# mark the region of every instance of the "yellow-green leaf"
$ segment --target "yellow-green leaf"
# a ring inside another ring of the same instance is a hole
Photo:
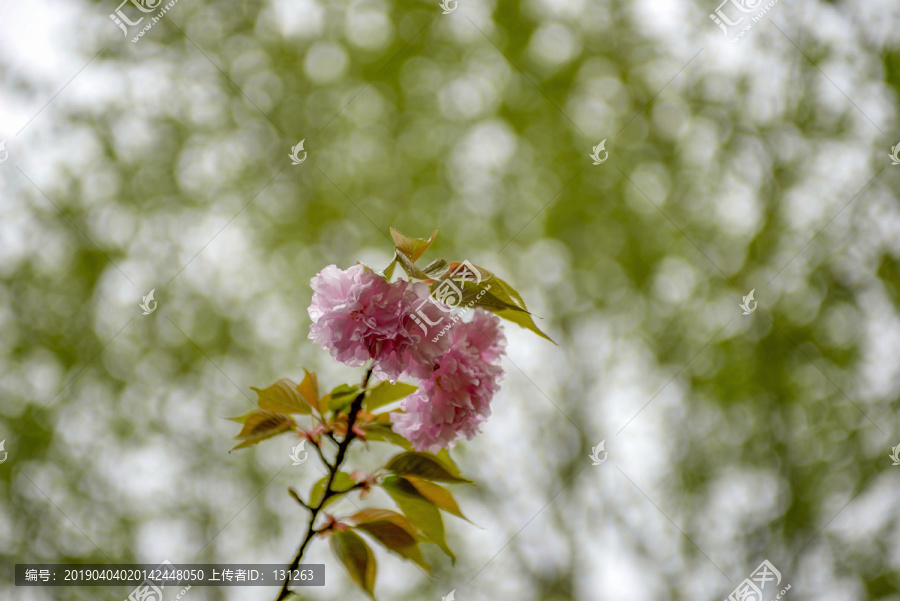
[[[482,307],[491,311],[501,317],[532,331],[551,342],[557,344],[537,327],[521,295],[508,283],[486,269],[480,266],[470,264],[465,271],[477,270],[478,282],[469,280],[456,283],[463,292],[460,305],[464,306],[474,300],[474,306]],[[451,262],[443,278],[450,278],[463,263]],[[442,283],[439,281],[432,284],[432,291]]]
[[[309,406],[318,409],[319,405],[318,381],[316,372],[309,372],[304,367],[305,376],[301,383],[296,387],[299,393]]]
[[[251,387],[258,395],[258,404],[260,409],[274,413],[293,414],[311,414],[311,408],[298,389],[298,385],[288,378],[282,378],[267,388],[263,389]]]
[[[456,465],[456,463],[450,455],[450,451],[447,449],[442,449],[433,455],[440,461],[449,468],[451,473],[455,474],[459,474],[459,469]]]
[[[514,323],[535,333],[554,344],[557,343],[537,327],[529,313],[501,308],[486,306],[485,309],[490,311],[501,318]]]
[[[474,300],[473,305],[492,312],[501,318],[512,322],[535,333],[551,342],[557,344],[537,327],[530,312],[522,308],[520,304],[502,289],[498,285],[499,278],[494,278],[491,283],[477,286],[470,284],[465,285],[460,306],[466,306]]]
[[[335,387],[327,396],[322,398],[327,400],[329,410],[337,413],[350,405],[360,390],[358,386],[345,384]]]
[[[331,395],[327,394],[319,398],[318,402],[317,407],[319,411],[323,416],[330,412],[330,407]]]
[[[397,263],[395,258],[388,266],[384,271],[384,275],[387,280],[390,281],[395,268]]]
[[[395,259],[400,265],[409,277],[420,279],[429,279],[429,275],[424,271],[417,267],[413,261],[407,256],[398,250],[395,254]]]
[[[401,382],[393,383],[385,380],[377,385],[368,392],[364,405],[367,411],[371,412],[378,408],[395,401],[402,399],[416,391],[418,387]]]
[[[427,265],[423,270],[430,278],[435,278],[446,272],[448,265],[447,261],[443,259],[436,259]]]
[[[515,307],[484,304],[484,308],[491,311],[500,317],[516,324],[535,333],[549,341],[556,344],[553,340],[537,327],[520,294],[511,286],[499,277],[495,276],[491,278],[490,294],[503,303]]]
[[[427,537],[428,541],[437,544],[442,551],[450,557],[452,562],[455,563],[455,556],[446,544],[443,522],[438,508],[418,492],[416,488],[405,479],[398,476],[390,476],[383,479],[381,484],[410,522]]]
[[[455,466],[443,463],[433,454],[422,452],[406,452],[392,458],[385,467],[398,474],[417,476],[425,479],[450,482],[470,483],[472,482],[461,477]]]
[[[382,509],[367,509],[359,512],[350,518],[356,523],[356,530],[362,530],[371,536],[389,550],[403,557],[416,563],[426,569],[430,569],[422,556],[415,529],[404,516],[393,511]]]
[[[286,415],[257,410],[249,413],[239,418],[231,418],[235,421],[242,420],[243,428],[235,438],[242,441],[231,450],[234,450],[254,445],[264,440],[285,432],[293,430],[296,426],[296,422],[290,416]]]
[[[377,568],[373,552],[360,536],[351,531],[333,530],[330,539],[330,544],[333,551],[346,568],[352,580],[366,592],[374,600],[374,587]]]
[[[390,227],[391,236],[395,244],[396,249],[414,263],[423,255],[433,243],[438,233],[436,228],[428,240],[417,238],[411,238],[404,235],[395,229]]]
[[[225,418],[231,421],[233,421],[238,423],[243,424],[247,421],[247,419],[259,411],[255,409],[241,416]]]
[[[390,425],[375,423],[365,426],[366,440],[370,441],[391,443],[407,450],[412,450],[412,446],[410,442],[402,436],[393,431]]]
[[[403,477],[424,497],[436,506],[445,511],[470,522],[462,513],[457,503],[448,490],[439,485],[417,477],[410,476]]]
[[[325,476],[319,480],[312,486],[309,496],[309,507],[317,507],[322,500],[328,480],[329,476]],[[340,492],[344,492],[352,488],[355,484],[347,473],[339,471],[336,475],[331,487],[333,491]],[[340,498],[338,494],[328,498],[323,506],[327,506]]]
[[[461,473],[455,462],[452,458],[448,449],[443,447],[435,456],[438,460],[449,468],[450,468],[452,473],[457,474]]]

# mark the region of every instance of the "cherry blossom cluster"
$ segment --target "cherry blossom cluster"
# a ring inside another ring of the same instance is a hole
[[[357,368],[371,359],[375,376],[383,380],[413,379],[419,382],[419,389],[401,402],[402,412],[391,413],[392,429],[411,442],[417,451],[454,447],[456,439],[474,437],[491,414],[490,404],[503,376],[499,358],[505,353],[506,339],[498,317],[477,307],[468,321],[452,320],[450,327],[442,337],[429,337],[412,318],[416,311],[426,311],[429,323],[440,321],[446,310],[430,297],[427,284],[399,279],[391,283],[377,272],[359,264],[344,270],[330,264],[312,279],[313,296],[308,312],[312,321],[309,338],[332,355],[335,360]]]

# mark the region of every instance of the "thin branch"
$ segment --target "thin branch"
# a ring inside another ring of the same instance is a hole
[[[319,445],[314,442],[313,441],[313,445],[320,459],[325,466],[330,470],[332,469],[332,465],[328,462],[323,453]]]
[[[316,506],[310,508],[303,503],[295,493],[295,499],[308,508],[311,514],[307,532],[300,546],[287,571],[286,577],[276,601],[282,601],[290,595],[291,576],[300,564],[303,555],[314,535],[323,531],[315,529],[315,521],[327,501],[332,497],[350,491],[336,491],[331,488],[343,462],[350,444],[356,436],[353,429],[358,414],[362,407],[367,385],[372,373],[371,366],[367,371],[363,380],[360,393],[354,398],[349,409],[346,435],[338,444],[338,449],[333,465],[325,462],[329,469],[329,476],[322,498]]]
[[[289,493],[296,502],[308,510],[312,509],[302,500],[297,492],[293,488],[289,487],[288,490]]]

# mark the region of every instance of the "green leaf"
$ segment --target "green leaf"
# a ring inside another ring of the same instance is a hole
[[[491,280],[491,287],[490,294],[501,302],[514,305],[518,309],[512,309],[507,306],[501,307],[488,305],[484,305],[486,309],[491,311],[500,317],[516,324],[535,333],[549,341],[556,344],[553,340],[537,327],[520,294],[506,282],[495,275]]]
[[[465,283],[462,287],[463,293],[459,306],[467,306],[471,301],[475,307],[481,307],[501,317],[535,333],[551,342],[557,344],[537,327],[530,312],[504,288],[500,279],[495,276],[490,282],[477,285],[471,283]],[[432,289],[438,284],[434,283]]]
[[[243,424],[253,415],[260,411],[255,409],[241,416],[225,418],[231,421],[235,422]]]
[[[250,388],[258,394],[258,404],[260,409],[274,413],[293,414],[311,414],[311,408],[298,389],[298,385],[288,378],[282,378],[266,389]]]
[[[349,406],[360,390],[358,386],[346,384],[343,384],[333,389],[326,397],[328,400],[328,409],[337,413]]]
[[[472,482],[461,477],[455,466],[443,463],[433,454],[422,452],[406,452],[392,458],[385,467],[398,474],[416,476],[429,480],[464,483]]]
[[[423,269],[423,270],[430,278],[434,278],[439,276],[447,270],[448,264],[444,259],[436,259]]]
[[[434,230],[430,238],[427,240],[419,238],[409,238],[393,228],[390,228],[390,233],[396,248],[400,253],[409,259],[414,263],[424,254],[433,243],[438,233],[437,229]]]
[[[331,394],[327,394],[319,398],[317,405],[318,410],[320,414],[324,416],[329,413],[330,409]]]
[[[554,344],[557,344],[552,339],[539,329],[533,320],[530,314],[512,310],[490,307],[484,307],[501,318],[516,324],[535,333]]]
[[[324,495],[329,476],[324,476],[313,485],[310,491],[308,505],[311,507],[318,507],[321,502]],[[356,484],[346,472],[337,472],[331,487],[333,491],[340,492],[344,492],[352,488]],[[337,495],[333,495],[326,500],[323,509],[341,497]]]
[[[407,256],[402,253],[398,250],[395,254],[395,259],[402,267],[409,277],[420,279],[429,279],[429,275],[424,271],[415,266],[414,262]]]
[[[374,586],[377,568],[373,552],[361,537],[352,531],[333,530],[330,539],[330,545],[334,553],[346,568],[352,580],[366,592],[374,600]]]
[[[257,410],[249,413],[239,418],[230,418],[234,421],[242,420],[243,428],[235,438],[243,441],[235,446],[232,450],[243,448],[257,444],[264,440],[285,432],[293,430],[296,426],[296,422],[291,417],[286,415]]]
[[[422,556],[415,528],[410,523],[404,516],[393,511],[382,509],[367,509],[359,512],[350,518],[356,523],[356,530],[363,530],[391,551],[406,559],[413,561],[427,570],[431,569]]]
[[[407,439],[393,431],[390,425],[384,424],[378,424],[376,423],[365,426],[366,440],[370,441],[391,443],[407,450],[412,450],[412,445]]]
[[[403,477],[426,499],[439,508],[472,523],[461,511],[457,503],[448,490],[439,485],[417,477],[410,476]]]
[[[366,398],[364,405],[367,411],[371,412],[378,408],[395,401],[402,399],[416,391],[417,387],[406,383],[398,382],[393,384],[389,381],[385,381],[380,383],[370,390]]]
[[[435,456],[438,460],[447,466],[451,469],[452,473],[457,474],[461,473],[455,462],[452,458],[448,449],[443,447]]]
[[[384,271],[384,275],[387,280],[390,281],[397,263],[395,258],[388,266]]]
[[[432,291],[436,290],[444,279],[457,280],[451,276],[462,266],[466,266],[465,273],[471,274],[472,269],[477,271],[478,282],[470,280],[457,281],[456,284],[463,292],[459,305],[464,306],[473,301],[475,307],[482,307],[493,312],[499,316],[532,331],[551,342],[556,343],[540,330],[536,325],[522,297],[511,285],[481,266],[456,262],[451,262],[441,281],[434,282],[431,286]]]
[[[310,407],[318,409],[319,407],[319,397],[317,376],[316,372],[309,372],[304,367],[305,376],[301,383],[296,387],[299,393]]]
[[[443,522],[438,508],[418,492],[416,488],[405,479],[398,476],[389,476],[384,479],[381,484],[410,522],[424,534],[430,542],[437,544],[442,551],[450,557],[455,565],[455,556],[446,544]]]
[[[429,285],[433,297],[449,306],[461,309],[473,306],[494,306],[524,311],[521,307],[512,300],[503,301],[491,293],[491,284],[496,276],[481,267],[465,263],[454,262],[449,264],[444,274]],[[444,293],[448,293],[457,302],[446,302]]]

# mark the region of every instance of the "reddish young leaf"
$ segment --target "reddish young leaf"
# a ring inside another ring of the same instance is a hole
[[[357,524],[355,529],[364,531],[388,549],[404,558],[414,562],[426,569],[430,569],[422,556],[421,551],[418,545],[419,541],[415,529],[404,516],[393,511],[382,509],[367,509],[359,512],[350,518]]]

